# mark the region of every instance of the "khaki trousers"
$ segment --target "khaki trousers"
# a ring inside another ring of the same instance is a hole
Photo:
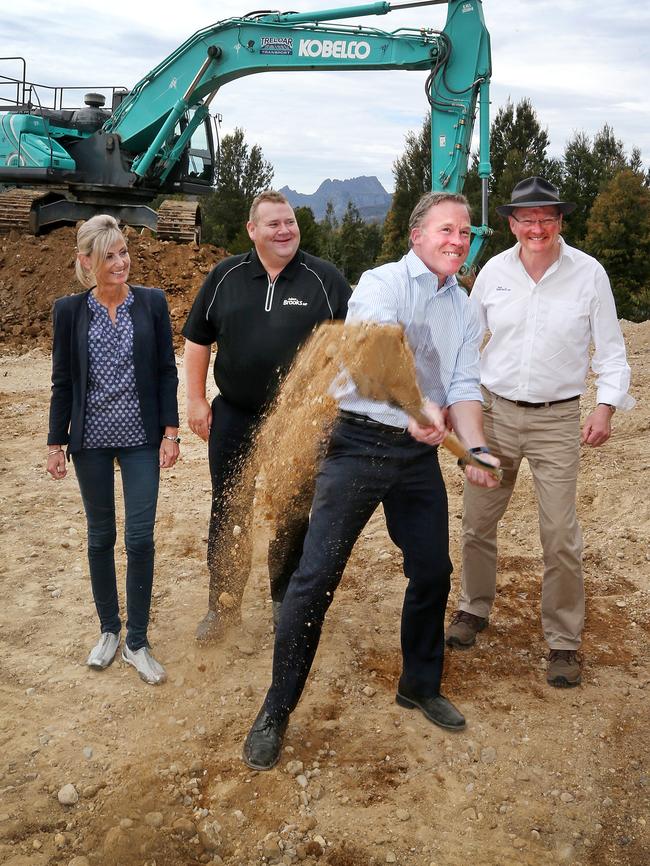
[[[484,389],[483,419],[486,438],[493,453],[500,458],[504,474],[502,484],[497,489],[483,489],[465,482],[462,545],[463,572],[459,608],[480,617],[488,618],[496,592],[497,526],[510,501],[522,457],[528,460],[535,486],[544,563],[541,610],[544,637],[551,649],[575,650],[580,646],[585,606],[581,561],[582,537],[576,514],[576,488],[580,451],[580,413],[578,400],[537,408],[520,407]]]

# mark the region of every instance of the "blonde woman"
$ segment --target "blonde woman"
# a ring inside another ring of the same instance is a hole
[[[121,474],[125,505],[126,587],[126,635],[121,658],[134,667],[145,682],[158,685],[167,679],[163,666],[152,657],[147,637],[154,568],[154,530],[160,468],[171,468],[179,456],[177,378],[170,319],[163,290],[128,284],[130,260],[126,242],[114,217],[98,214],[82,224],[77,233],[76,275],[87,291],[55,301],[53,316],[52,390],[49,420],[47,472],[58,481],[66,476],[66,453],[73,460],[87,519],[89,565],[93,596],[100,623],[101,637],[86,659],[89,667],[102,670],[112,663],[120,644],[121,632],[114,553],[116,530],[114,487],[114,465],[117,460]]]

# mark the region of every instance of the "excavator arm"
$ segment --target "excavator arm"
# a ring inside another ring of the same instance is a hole
[[[431,136],[432,182],[433,190],[461,191],[464,185],[478,101],[481,120],[479,172],[485,193],[481,225],[475,227],[469,266],[474,261],[489,230],[487,226],[487,180],[490,174],[489,151],[489,84],[491,69],[489,36],[484,21],[481,0],[450,0],[444,30],[402,28],[392,33],[355,24],[332,24],[333,20],[383,14],[402,7],[430,5],[438,0],[398,5],[382,2],[310,13],[268,13],[224,20],[197,32],[138,83],[104,126],[104,132],[117,135],[124,150],[138,154],[131,167],[136,183],[164,182],[182,155],[188,140],[209,112],[209,106],[222,86],[241,77],[272,71],[306,72],[313,70],[428,70],[427,92],[432,112]],[[179,138],[177,130],[180,118],[191,116]]]

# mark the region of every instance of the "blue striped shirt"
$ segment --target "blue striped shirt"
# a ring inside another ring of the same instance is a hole
[[[406,337],[414,355],[419,386],[426,397],[444,407],[460,401],[482,400],[479,384],[479,351],[480,329],[478,318],[469,304],[467,294],[457,283],[455,276],[448,277],[440,288],[437,278],[412,250],[399,261],[380,266],[363,274],[350,300],[346,322],[400,323],[404,326]],[[405,413],[389,404],[361,397],[351,381],[337,391],[340,409],[366,415],[377,421],[396,427],[405,427],[408,419]]]

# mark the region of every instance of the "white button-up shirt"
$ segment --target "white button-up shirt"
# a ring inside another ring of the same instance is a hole
[[[597,401],[628,410],[636,404],[629,394],[630,372],[609,280],[604,269],[595,259],[568,245],[560,238],[560,255],[536,284],[527,272],[520,258],[520,244],[492,258],[479,273],[470,296],[470,305],[477,311],[483,330],[491,335],[481,357],[481,382],[491,391],[506,399],[539,402],[565,399],[584,393],[589,363],[589,349],[592,342],[595,349],[590,363],[597,378]]]

